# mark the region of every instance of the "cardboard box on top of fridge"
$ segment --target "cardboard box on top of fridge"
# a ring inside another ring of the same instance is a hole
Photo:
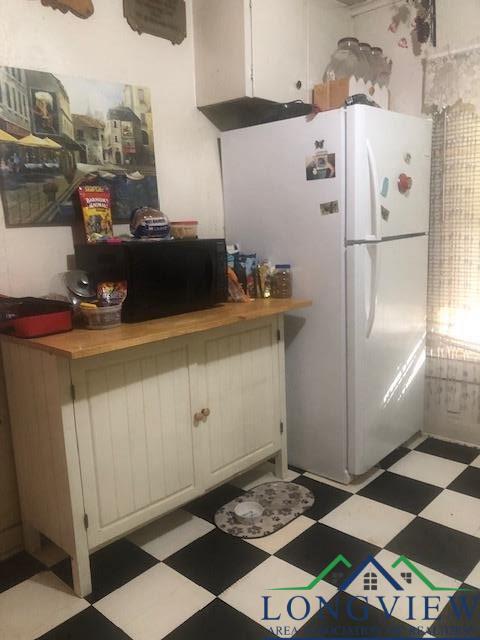
[[[325,111],[339,108],[343,106],[347,97],[355,94],[362,93],[375,102],[382,108],[389,110],[389,92],[387,87],[381,87],[377,84],[366,83],[361,79],[358,80],[354,77],[330,80],[325,83],[315,85],[313,91],[313,102],[321,111]]]

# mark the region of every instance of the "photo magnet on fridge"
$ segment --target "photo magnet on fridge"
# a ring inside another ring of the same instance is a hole
[[[335,177],[335,154],[329,153],[324,147],[324,140],[317,140],[314,144],[314,153],[306,158],[306,181],[330,178]]]
[[[339,211],[338,199],[334,201],[331,201],[323,203],[320,204],[320,207],[321,215],[328,215],[336,213],[340,212]]]

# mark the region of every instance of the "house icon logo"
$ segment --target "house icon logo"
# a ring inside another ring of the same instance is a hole
[[[339,570],[352,569],[348,576],[344,579],[338,587],[339,591],[345,591],[361,576],[364,591],[374,592],[378,590],[380,577],[387,581],[395,591],[402,592],[412,583],[415,575],[431,592],[446,592],[471,591],[467,588],[455,587],[438,587],[406,556],[399,556],[389,568],[385,567],[374,557],[369,555],[354,568],[352,564],[343,554],[339,554],[327,565],[311,583],[303,586],[273,588],[271,591],[312,591],[316,585]],[[396,578],[391,572],[399,567],[401,568],[400,575]]]

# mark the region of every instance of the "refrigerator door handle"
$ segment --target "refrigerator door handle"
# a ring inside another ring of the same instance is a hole
[[[378,275],[378,245],[375,243],[367,247],[370,259],[370,271],[371,269],[370,288],[369,303],[366,327],[366,339],[370,337],[375,322],[377,299]]]
[[[373,235],[366,238],[368,240],[381,241],[381,215],[379,203],[379,193],[378,176],[374,154],[369,139],[366,142],[367,155],[369,172],[370,186],[370,199],[371,205],[372,227]]]

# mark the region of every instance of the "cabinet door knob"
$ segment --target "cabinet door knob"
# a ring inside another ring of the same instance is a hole
[[[299,79],[296,83],[296,87],[299,91],[302,87],[302,81],[300,80]]]
[[[210,410],[207,408],[203,408],[200,412],[196,412],[194,415],[194,422],[197,424],[201,422],[206,422],[207,419],[210,414]]]

